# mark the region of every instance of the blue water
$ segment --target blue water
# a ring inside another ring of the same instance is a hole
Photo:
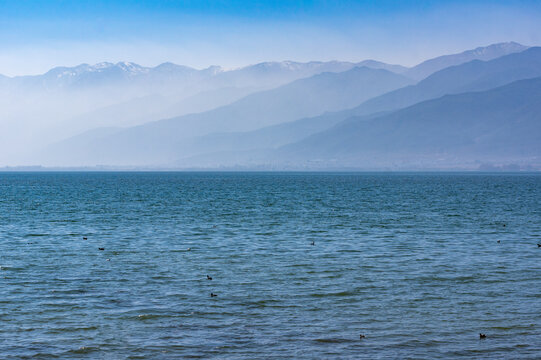
[[[541,359],[541,247],[541,175],[508,174],[296,174],[220,173],[0,173],[0,359],[177,359],[181,358],[226,359],[365,359],[386,358]]]

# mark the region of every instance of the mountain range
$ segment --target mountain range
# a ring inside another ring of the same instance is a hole
[[[398,109],[431,99],[437,99],[443,95],[490,89],[519,80],[533,78],[541,76],[541,48],[531,48],[521,53],[508,55],[489,61],[476,61],[445,69],[438,72],[416,85],[403,88],[370,100],[355,108],[283,124],[279,126],[262,129],[255,132],[217,135],[213,136],[215,152],[179,161],[184,166],[192,166],[196,164],[214,166],[226,164],[231,165],[241,163],[267,163],[280,166],[288,165],[304,166],[310,161],[318,160],[325,159],[325,163],[340,163],[345,166],[346,162],[339,162],[331,148],[326,148],[324,139],[328,137],[331,144],[334,140],[338,146],[346,148],[346,137],[340,138],[325,130],[335,125],[339,128],[353,119],[360,123],[372,118],[379,119],[382,114],[392,114]],[[528,91],[528,87],[514,89],[515,95],[509,94],[511,102],[505,103],[511,108],[501,113],[509,115],[514,105],[519,106],[518,95],[521,91]],[[307,156],[311,151],[301,151],[305,146],[303,137],[309,137],[314,157]],[[275,155],[268,157],[273,153],[272,149],[288,143],[294,143],[286,146]],[[535,132],[533,127],[531,133],[541,138],[540,125]],[[321,157],[321,152],[316,149],[322,149],[331,157]],[[345,131],[356,138],[363,138],[356,133]],[[471,160],[463,153],[459,159],[471,161]],[[356,163],[351,159],[347,166],[351,166]],[[375,122],[380,120],[373,120],[371,126],[376,129]],[[488,93],[487,97],[496,96],[496,93]],[[516,158],[520,154],[508,152]],[[347,158],[346,154],[340,154],[341,159]],[[314,137],[310,136],[321,131],[323,132]],[[486,158],[486,154],[471,153],[477,154]],[[251,140],[260,139],[258,144]],[[358,153],[353,159],[359,160]],[[456,161],[446,157],[446,161]],[[227,157],[234,159],[233,164]],[[541,102],[541,98],[537,96],[537,101]],[[375,103],[380,107],[371,107]],[[223,150],[228,152],[224,157]],[[450,108],[441,111],[448,112]],[[530,138],[525,133],[525,139]],[[222,145],[220,149],[215,144]],[[345,129],[352,130],[346,125]],[[298,140],[300,144],[293,144]],[[532,101],[536,99],[534,94]],[[439,164],[430,163],[435,166]],[[454,138],[449,134],[450,139]]]
[[[126,62],[55,68],[43,75],[10,77],[0,76],[0,143],[12,150],[11,155],[0,151],[0,162],[20,158],[25,163],[68,166],[93,165],[171,167],[269,166],[273,168],[323,168],[330,166],[373,168],[384,166],[400,168],[398,164],[413,167],[473,166],[476,161],[494,162],[499,160],[538,163],[537,149],[531,141],[538,133],[534,104],[520,102],[520,92],[531,92],[523,101],[534,101],[538,93],[534,79],[541,76],[541,49],[511,42],[497,44],[431,59],[410,68],[369,60],[358,62],[267,62],[236,69],[228,70],[215,66],[200,70],[169,63],[148,67]],[[452,130],[447,114],[455,114],[481,132],[467,131],[468,136]],[[515,140],[503,138],[487,126],[493,120],[494,127],[510,134],[515,125]],[[476,104],[494,107],[502,117],[476,108]],[[418,150],[394,132],[395,127],[419,146]],[[442,146],[433,150],[423,136]],[[531,109],[522,113],[511,111],[518,106]],[[497,151],[495,139],[499,139],[505,152]],[[510,121],[513,116],[520,118],[520,126]],[[448,135],[438,137],[438,126]],[[520,144],[516,139],[521,137],[528,140]]]
[[[448,94],[452,94],[490,89],[519,80],[541,76],[541,48],[531,48],[521,53],[508,55],[489,61],[475,61],[441,70],[415,85],[402,88],[372,99],[354,108],[290,122],[248,133],[218,134],[197,140],[206,146],[199,145],[199,150],[208,149],[206,156],[180,161],[183,165],[207,162],[213,166],[227,161],[222,152],[229,151],[228,156],[234,155],[235,162],[243,162],[254,161],[255,154],[254,150],[262,151],[265,156],[274,148],[299,141],[306,137],[329,128],[342,122],[347,123],[348,119],[354,118],[366,120],[384,114],[392,113],[398,109],[430,99],[434,99]],[[257,161],[263,162],[267,161],[262,154]],[[251,150],[244,154],[238,153],[246,150]],[[285,157],[285,152],[279,152]],[[253,141],[258,138],[258,142]],[[273,162],[277,162],[276,157]]]
[[[72,91],[97,87],[124,86],[144,86],[140,91],[153,92],[160,92],[172,87],[181,90],[196,87],[192,92],[197,92],[224,87],[255,87],[259,88],[277,86],[302,78],[308,77],[325,72],[343,72],[355,67],[363,66],[375,69],[383,69],[395,72],[404,72],[407,68],[397,65],[391,65],[372,60],[367,60],[358,63],[335,61],[323,62],[315,61],[304,63],[290,61],[274,62],[265,62],[236,69],[226,70],[218,66],[213,66],[200,70],[171,63],[164,63],[154,67],[146,67],[130,62],[122,62],[114,63],[104,62],[93,65],[83,64],[73,67],[60,67],[54,68],[42,75],[8,77],[0,75],[5,82],[13,88],[19,88],[25,91],[33,91],[42,90],[49,91],[68,90]]]

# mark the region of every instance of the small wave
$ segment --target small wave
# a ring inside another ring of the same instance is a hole
[[[70,289],[62,290],[52,289],[51,292],[52,292],[64,295],[75,294],[84,294],[88,292],[89,291],[85,288],[82,288],[78,289]]]
[[[336,338],[320,338],[313,340],[318,343],[347,343],[352,342],[354,341],[350,339]]]
[[[22,270],[25,268],[21,267],[4,266],[0,266],[0,271],[15,271]]]
[[[533,324],[529,324],[527,325],[519,325],[501,326],[493,326],[492,329],[499,330],[505,330],[505,331],[517,329],[530,329],[535,327],[535,325]]]
[[[88,331],[97,330],[98,328],[94,326],[83,326],[81,327],[69,327],[55,328],[51,328],[47,330],[47,333],[53,334],[72,333],[78,331]]]
[[[356,292],[348,291],[340,291],[342,292],[326,293],[318,293],[310,294],[311,297],[317,297],[319,298],[336,296],[337,297],[346,296],[350,296],[358,294]]]
[[[70,354],[88,354],[99,350],[99,347],[91,346],[83,346],[77,349],[71,350],[66,353]]]
[[[423,348],[436,347],[440,346],[445,343],[444,341],[436,340],[435,339],[427,340],[412,339],[410,340],[398,342],[392,345],[398,348]]]
[[[262,307],[260,308],[267,307],[283,307],[276,304],[280,304],[280,301],[272,299],[264,299],[262,300],[245,302],[244,305],[246,305],[256,307]]]
[[[168,315],[154,314],[139,314],[141,315],[137,315],[137,319],[140,320],[158,319],[159,318],[168,317]]]

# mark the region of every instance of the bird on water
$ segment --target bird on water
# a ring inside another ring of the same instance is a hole
[[[315,245],[315,241],[312,241],[311,244],[313,247]]]
[[[101,251],[106,250],[104,248],[100,247],[97,249]]]
[[[486,338],[486,334],[480,333],[479,335],[480,339],[485,339]]]
[[[360,338],[361,340],[365,338],[365,335],[364,334],[360,334]]]
[[[213,278],[208,275],[207,276],[207,280],[212,280]]]
[[[217,295],[218,294],[211,293],[210,296],[212,297],[216,297]]]

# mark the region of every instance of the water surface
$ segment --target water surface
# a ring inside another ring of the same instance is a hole
[[[244,359],[387,358],[540,359],[541,353],[541,247],[541,176],[518,174],[303,174],[241,173],[0,173],[0,353],[2,358],[77,359],[168,359],[189,358]],[[488,334],[485,340],[478,339],[481,332]]]

